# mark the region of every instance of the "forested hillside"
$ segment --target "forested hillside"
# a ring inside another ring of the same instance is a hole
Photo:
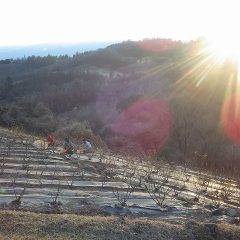
[[[57,57],[53,56],[41,57],[36,56],[20,59],[8,59],[0,61],[0,125],[10,127],[21,127],[29,131],[43,135],[50,132],[59,137],[69,134],[75,141],[84,136],[89,138],[94,142],[98,142],[99,136],[113,149],[123,149],[137,153],[142,152],[164,158],[168,161],[174,161],[186,163],[187,159],[195,164],[203,163],[198,159],[205,159],[204,164],[212,169],[233,171],[240,167],[238,160],[240,153],[237,145],[240,141],[238,134],[238,125],[231,125],[229,118],[229,109],[232,105],[231,97],[234,92],[237,76],[234,62],[229,60],[222,62],[216,59],[204,49],[204,43],[200,40],[187,43],[177,42],[167,39],[153,39],[136,42],[130,41],[112,45],[106,48],[80,54],[76,53],[73,57],[63,56]]]

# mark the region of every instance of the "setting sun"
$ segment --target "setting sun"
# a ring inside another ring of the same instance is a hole
[[[224,35],[220,36],[215,36],[215,38],[213,38],[209,39],[208,44],[208,46],[209,52],[213,54],[219,61],[223,61],[226,59],[233,59],[238,60],[240,57],[240,42],[238,36],[235,36]]]

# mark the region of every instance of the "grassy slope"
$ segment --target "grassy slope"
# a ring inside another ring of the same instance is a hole
[[[88,216],[61,214],[40,214],[24,212],[6,211],[0,211],[0,239],[82,239],[107,239],[111,240],[126,239],[159,239],[157,240],[164,239],[173,240],[177,239],[181,240],[194,239],[219,239],[223,240],[228,239],[239,240],[240,232],[240,228],[236,226],[224,225],[217,225],[217,231],[210,231],[209,228],[202,224],[194,223],[184,225],[186,226],[168,224],[159,220],[133,219],[128,218],[124,219],[118,217]]]

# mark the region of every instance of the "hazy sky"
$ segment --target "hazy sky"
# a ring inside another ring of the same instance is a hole
[[[168,37],[176,39],[189,40],[203,35],[216,37],[226,33],[231,34],[233,31],[235,23],[239,23],[239,7],[240,1],[236,0],[148,0],[0,0],[0,46],[13,45],[27,45],[43,43],[73,43],[91,41],[134,40],[156,37]]]

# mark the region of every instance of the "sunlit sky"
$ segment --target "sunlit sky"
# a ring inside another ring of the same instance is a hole
[[[0,0],[0,46],[27,45],[53,43],[71,43],[103,41],[139,40],[145,38],[153,38],[158,37],[178,39],[187,41],[202,36],[213,38],[220,37],[226,35],[234,39],[239,27],[235,29],[234,26],[240,23],[239,18],[239,10],[238,6],[240,2],[237,0],[151,0]]]

